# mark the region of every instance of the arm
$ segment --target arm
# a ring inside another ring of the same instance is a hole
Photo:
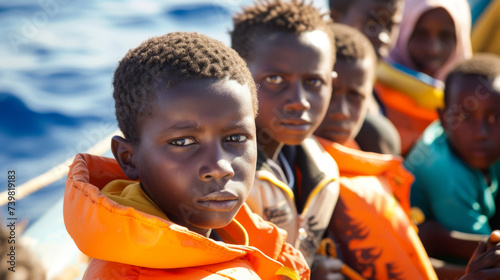
[[[491,233],[489,238],[486,242],[482,242],[475,251],[473,256],[470,260],[467,266],[466,273],[460,280],[479,280],[500,279],[500,231],[496,230]]]
[[[449,231],[436,221],[432,220],[428,220],[419,226],[419,235],[426,250],[431,258],[431,262],[440,280],[441,279],[457,279],[465,273],[465,266],[455,265],[433,258],[432,257],[442,258],[448,256],[458,256],[467,261],[472,255],[479,242],[486,239],[485,235],[466,234],[464,233],[453,231]]]
[[[434,220],[428,220],[419,226],[419,236],[429,256],[436,257],[456,256],[468,260],[472,255],[476,248],[478,243],[485,240],[487,237],[486,235],[468,234],[455,231],[450,231],[443,227],[441,224]]]

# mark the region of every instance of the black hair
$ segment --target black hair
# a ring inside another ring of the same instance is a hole
[[[266,35],[278,32],[284,32],[298,34],[309,31],[319,30],[323,31],[328,35],[333,46],[334,39],[330,26],[330,19],[324,15],[310,3],[308,4],[304,1],[293,0],[288,2],[279,0],[271,1],[262,0],[257,1],[255,5],[245,8],[242,12],[237,14],[233,17],[234,25],[234,29],[231,33],[231,45],[244,59],[248,61],[252,59],[252,51],[255,47],[256,41],[259,36]]]
[[[114,89],[113,93],[118,124],[126,139],[135,144],[139,142],[139,126],[140,120],[152,107],[156,91],[162,87],[170,88],[182,81],[209,78],[222,79],[228,77],[236,81],[240,84],[248,86],[252,95],[254,109],[257,113],[257,101],[255,84],[244,60],[231,48],[219,41],[199,33],[175,32],[156,37],[150,38],[135,48],[130,50],[119,63],[114,75],[113,85]]]

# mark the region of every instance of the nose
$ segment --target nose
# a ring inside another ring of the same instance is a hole
[[[225,152],[223,147],[221,143],[216,143],[218,144],[207,146],[205,152],[205,156],[199,160],[204,160],[199,170],[199,175],[200,179],[204,181],[217,180],[228,180],[234,176],[234,171],[231,164],[231,160],[224,156]]]
[[[336,119],[347,119],[350,117],[349,106],[346,96],[346,94],[339,93],[335,94],[335,92],[332,96],[332,99],[328,114],[335,118]]]
[[[310,104],[307,98],[307,92],[299,81],[290,85],[289,90],[287,94],[287,100],[284,108],[286,112],[301,112],[306,111],[310,108]]]
[[[440,40],[436,39],[432,38],[434,39],[429,39],[426,49],[427,49],[427,54],[430,55],[437,55],[441,52],[442,46]]]
[[[478,139],[484,139],[488,137],[489,133],[488,125],[487,121],[483,120],[481,122],[480,120],[478,124],[477,125],[477,135]]]

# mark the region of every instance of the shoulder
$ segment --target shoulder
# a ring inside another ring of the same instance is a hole
[[[432,123],[424,132],[420,140],[415,145],[406,158],[404,165],[413,173],[424,173],[433,174],[437,172],[439,173],[446,170],[451,169],[454,167],[456,161],[449,146],[448,137],[439,123]]]

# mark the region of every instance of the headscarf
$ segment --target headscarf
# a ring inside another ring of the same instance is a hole
[[[469,5],[466,0],[405,0],[403,15],[398,38],[396,44],[390,52],[388,59],[389,62],[397,63],[412,69],[417,70],[409,55],[408,48],[408,43],[417,22],[424,13],[435,8],[444,8],[450,15],[455,25],[456,37],[456,47],[454,51],[450,56],[443,66],[437,73],[435,78],[439,80],[444,81],[447,72],[453,68],[455,64],[472,56],[470,35],[471,31],[471,17]]]

